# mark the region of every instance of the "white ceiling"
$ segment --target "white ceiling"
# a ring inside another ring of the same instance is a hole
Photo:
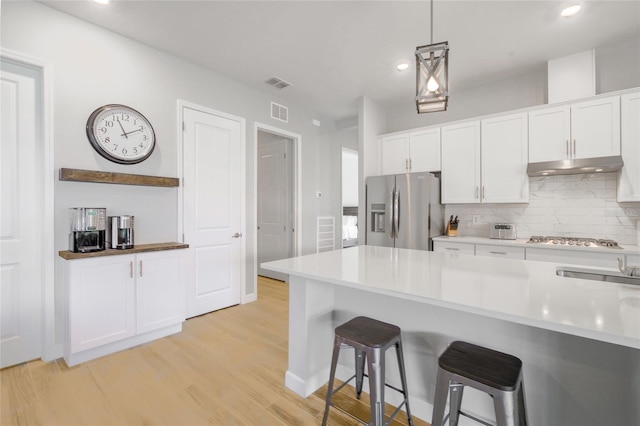
[[[429,1],[196,1],[112,0],[111,5],[101,6],[87,0],[65,1],[55,0],[42,3],[174,55],[224,74],[255,88],[275,93],[284,100],[304,105],[321,116],[333,119],[349,118],[357,115],[357,99],[364,94],[384,106],[409,103],[415,94],[415,65],[413,53],[416,46],[430,44]],[[585,5],[579,15],[569,19],[559,17],[562,6],[577,1],[480,1],[439,0],[434,2],[434,42],[450,41],[450,92],[525,72],[529,68],[538,68],[548,60],[593,48],[611,45],[620,40],[640,39],[640,1],[579,1]],[[290,87],[279,90],[266,85],[265,80],[274,75],[291,83]],[[407,71],[399,72],[394,68],[399,61],[408,61],[411,65]]]

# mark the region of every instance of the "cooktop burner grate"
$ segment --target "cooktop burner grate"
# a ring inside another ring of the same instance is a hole
[[[536,244],[561,245],[569,246],[588,247],[596,247],[621,248],[616,241],[608,239],[583,238],[554,236],[531,236],[527,243]]]

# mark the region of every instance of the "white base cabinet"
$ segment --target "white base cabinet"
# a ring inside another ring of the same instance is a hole
[[[64,359],[70,366],[180,331],[185,317],[185,305],[182,250],[161,251],[70,260],[65,262],[65,280],[67,300],[66,331],[64,346]]]
[[[584,251],[558,250],[538,248],[526,248],[526,260],[542,261],[551,262],[562,264],[580,265],[584,266],[597,267],[616,268],[618,257],[624,258],[624,253],[618,253],[588,252]]]
[[[625,258],[628,265],[640,265],[640,255],[633,255],[625,254],[623,250],[612,249],[608,252],[583,250],[574,250],[563,248],[532,246],[523,247],[506,244],[489,244],[471,242],[434,240],[434,252],[452,252],[469,255],[499,257],[524,260],[543,261],[561,264],[611,268],[617,268],[617,258]]]

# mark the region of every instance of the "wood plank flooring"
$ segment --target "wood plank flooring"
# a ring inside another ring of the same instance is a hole
[[[326,387],[305,399],[283,387],[287,363],[288,305],[288,287],[286,283],[259,277],[259,297],[257,302],[236,306],[191,319],[185,322],[181,333],[70,368],[61,359],[49,363],[35,361],[0,370],[0,425],[203,425],[321,425]],[[366,420],[368,416],[368,394],[357,400],[351,389],[346,388],[334,398],[338,404]],[[329,421],[330,425],[356,425],[354,420],[332,409]],[[400,413],[393,425],[406,424],[406,418]],[[428,425],[418,419],[413,419],[416,426]]]

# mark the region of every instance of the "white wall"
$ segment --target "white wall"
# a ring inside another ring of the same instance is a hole
[[[323,194],[321,199],[315,199],[316,203],[318,216],[330,216],[335,218],[335,237],[334,248],[341,248],[342,244],[341,230],[342,216],[341,177],[342,149],[343,147],[358,151],[358,129],[351,124],[351,119],[344,122],[338,122],[334,131],[323,135],[318,153],[317,166],[318,182],[319,184],[318,189]]]
[[[322,129],[311,125],[311,118],[322,119],[299,105],[293,105],[270,94],[247,87],[231,79],[34,2],[2,2],[1,31],[1,44],[3,48],[19,52],[53,64],[54,164],[56,170],[61,167],[173,177],[177,177],[177,100],[181,99],[246,119],[247,223],[246,235],[247,261],[246,266],[247,294],[253,293],[255,228],[254,181],[254,159],[255,143],[252,129],[255,120],[302,135],[302,222],[303,254],[315,251],[315,226],[316,206],[313,194],[318,179],[317,162]],[[67,250],[67,208],[75,206],[107,207],[109,214],[131,214],[136,216],[136,244],[181,240],[181,235],[177,225],[178,198],[175,189],[55,181],[55,251]],[[97,154],[90,145],[85,134],[87,117],[98,107],[110,103],[128,104],[145,114],[154,127],[157,137],[157,145],[152,157],[138,165],[120,165],[107,161]],[[273,120],[269,116],[271,100],[289,106],[290,120],[288,124]],[[57,307],[63,306],[61,261],[57,258],[56,273],[56,287]],[[61,341],[61,312],[58,308],[57,341]]]
[[[547,103],[547,63],[541,63],[536,69],[508,78],[471,88],[456,90],[455,81],[451,81],[451,93],[447,112],[416,114],[415,105],[410,95],[405,103],[386,107],[386,128],[382,133],[387,133],[464,119],[539,105]],[[596,47],[596,93],[601,94],[640,86],[640,38],[619,41],[612,45]]]
[[[602,239],[612,239],[621,244],[633,245],[640,244],[637,240],[636,224],[640,217],[640,203],[616,203],[616,173],[603,173],[599,174],[563,175],[530,178],[530,204],[450,204],[445,206],[445,218],[458,215],[461,222],[458,228],[460,236],[473,236],[488,237],[490,223],[497,222],[515,223],[518,238],[528,238],[533,235],[548,236],[557,235],[571,237],[586,237]],[[473,224],[473,216],[477,217],[477,223]]]
[[[358,155],[357,151],[342,149],[342,205],[348,207],[358,206]]]
[[[384,109],[371,99],[366,97],[362,97],[358,99],[359,159],[359,206],[358,223],[362,225],[366,223],[365,219],[366,213],[366,193],[365,186],[367,177],[380,174],[381,170],[377,153],[379,149],[377,138],[378,135],[384,133],[387,127],[387,123]],[[364,244],[366,232],[359,232],[359,243]],[[364,229],[361,225],[360,230]]]

